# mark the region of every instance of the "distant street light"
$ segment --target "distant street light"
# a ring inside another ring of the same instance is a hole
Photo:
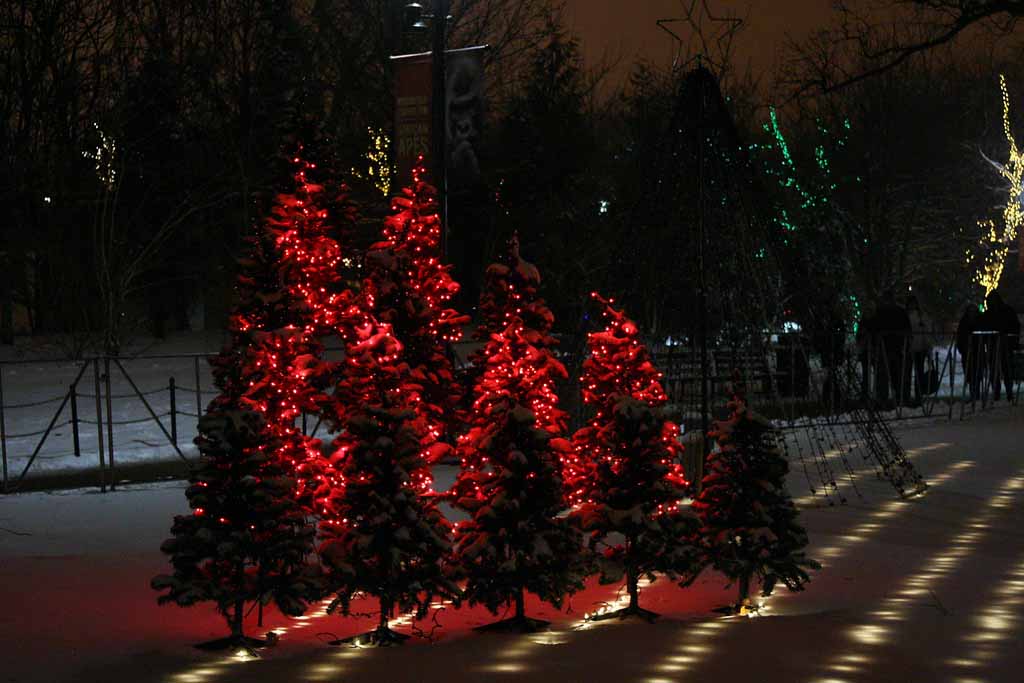
[[[413,29],[419,31],[425,30],[429,27],[425,20],[424,11],[424,6],[418,2],[410,2],[405,5],[406,16],[410,20],[406,23]]]

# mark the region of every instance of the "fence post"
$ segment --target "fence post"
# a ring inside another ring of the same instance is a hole
[[[1002,370],[1002,358],[1003,350],[1002,348],[1003,334],[997,334],[992,337],[995,341],[995,349],[994,354],[990,362],[992,368],[991,373],[993,384],[993,400],[992,405],[995,406],[996,396],[1001,396],[1002,392],[1003,375]]]
[[[78,421],[77,398],[77,383],[71,385],[69,389],[71,414],[72,430],[74,454],[76,458],[81,456]]]
[[[175,379],[172,375],[169,379],[169,389],[171,432],[172,441],[177,445],[177,431],[176,408]]]
[[[5,421],[3,393],[3,381],[2,377],[4,365],[0,364],[0,455],[2,455],[2,491],[7,494],[8,488],[8,468]]]
[[[901,346],[901,361],[898,366],[899,374],[896,401],[897,410],[896,408],[897,419],[902,419],[902,412],[905,396],[905,392],[909,389],[906,385],[908,362],[913,360],[909,358],[909,339],[907,335],[903,335],[903,342]]]
[[[102,393],[101,389],[99,363],[97,358],[93,358],[92,362],[94,370],[94,381],[95,407],[97,426],[97,442],[100,470],[100,482],[101,492],[106,492],[106,471],[103,437],[103,416],[101,398]]]
[[[972,364],[977,361],[973,352],[974,340],[973,333],[969,338],[964,363],[964,376],[961,390],[960,411],[959,418],[962,422],[964,418],[968,397],[971,402],[972,413],[974,408],[974,393],[973,384],[974,376]]]
[[[16,488],[20,486],[32,465],[39,455],[46,440],[54,428],[65,407],[68,403],[70,398],[70,392],[64,395],[59,407],[53,416],[19,476],[15,486]],[[72,386],[76,385],[84,373],[88,363],[83,363],[77,374],[71,383]]]
[[[112,398],[111,383],[110,360],[109,355],[104,358],[104,370],[106,397],[108,456],[108,464],[110,471],[110,491],[116,490],[116,478],[114,470],[113,416],[112,409]]]
[[[954,355],[955,343],[955,338],[951,340],[947,355],[950,371],[950,391],[949,404],[948,419],[952,421],[953,411],[953,403],[955,399],[955,389],[956,359],[956,355]]]
[[[988,410],[988,393],[991,387],[990,358],[990,353],[991,345],[986,332],[983,343],[982,362],[978,368],[982,371],[980,388],[981,398],[981,409],[983,412]]]
[[[788,338],[790,350],[790,373],[789,386],[790,396],[795,399],[797,398],[797,394],[795,381],[796,377],[795,370],[795,340],[792,336]]]
[[[865,356],[865,363],[862,369],[865,402],[873,399],[877,389],[876,375],[873,363],[875,360],[873,357],[874,345],[875,341],[873,332],[865,334],[865,342],[867,345]]]
[[[194,356],[194,374],[195,386],[196,412],[197,416],[202,417],[203,413],[201,398],[200,383],[199,356]]]
[[[171,435],[163,425],[159,418],[141,391],[134,382],[118,359],[115,358],[114,361],[123,376],[144,406],[165,437],[175,450],[178,456],[188,464],[187,460],[171,437]]]

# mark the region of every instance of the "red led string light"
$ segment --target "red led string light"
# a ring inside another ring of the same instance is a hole
[[[454,505],[471,516],[456,527],[454,561],[466,580],[466,596],[471,604],[483,603],[495,614],[503,605],[515,604],[515,616],[496,627],[531,630],[537,623],[524,615],[523,596],[528,591],[559,607],[565,595],[581,588],[581,536],[558,516],[565,507],[559,455],[572,449],[563,435],[568,418],[559,408],[554,382],[567,378],[566,370],[551,352],[553,315],[537,294],[540,278],[537,269],[520,258],[515,237],[503,262],[489,266],[482,302],[485,326],[502,326],[487,333],[485,346],[472,358],[479,368],[473,390],[473,404],[466,417],[469,429],[457,442],[462,469],[448,495]]]
[[[380,598],[382,621],[374,637],[387,638],[387,617],[395,606],[423,613],[434,595],[456,595],[457,588],[442,571],[442,560],[450,550],[451,526],[436,507],[430,463],[451,449],[444,441],[450,409],[458,402],[459,391],[446,350],[447,343],[459,338],[465,318],[444,306],[459,289],[436,256],[440,236],[433,189],[422,180],[422,164],[414,170],[414,184],[391,202],[395,213],[386,220],[381,241],[372,246],[366,258],[367,275],[351,315],[341,378],[334,391],[335,417],[341,430],[330,458],[331,485],[328,494],[317,503],[321,521],[320,555],[325,565],[327,586],[338,597],[331,607],[348,611],[352,592],[363,591]]]

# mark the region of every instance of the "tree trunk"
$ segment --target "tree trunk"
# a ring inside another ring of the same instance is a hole
[[[631,566],[626,570],[627,588],[629,596],[629,601],[628,610],[635,610],[639,609],[638,598],[638,580],[639,578],[635,570]]]
[[[387,597],[382,595],[380,598],[380,613],[379,628],[382,632],[388,630],[388,624],[391,607],[390,602]]]
[[[258,593],[257,602],[258,615],[257,626],[262,629],[263,626],[263,595],[265,587],[264,582],[265,584],[266,570],[262,561],[259,566],[258,581]]]
[[[745,600],[749,597],[750,575],[749,573],[744,573],[739,580],[739,597],[738,606],[742,606]]]
[[[523,588],[520,588],[515,597],[515,618],[521,620],[525,618],[524,593]]]
[[[244,637],[243,630],[244,604],[244,600],[237,600],[235,603],[231,623],[231,627],[232,637],[240,639]]]

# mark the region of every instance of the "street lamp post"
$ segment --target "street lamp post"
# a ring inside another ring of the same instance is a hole
[[[449,0],[433,0],[432,75],[432,131],[434,178],[437,189],[438,212],[440,223],[440,247],[442,262],[447,256],[447,135],[445,59],[447,23]]]
[[[404,7],[404,26],[418,33],[426,31],[430,19],[431,37],[431,146],[430,150],[432,178],[437,190],[437,205],[440,222],[440,249],[443,260],[447,255],[447,130],[445,55],[447,44],[447,25],[450,0],[431,0],[430,13],[426,12],[423,2],[407,2]]]

